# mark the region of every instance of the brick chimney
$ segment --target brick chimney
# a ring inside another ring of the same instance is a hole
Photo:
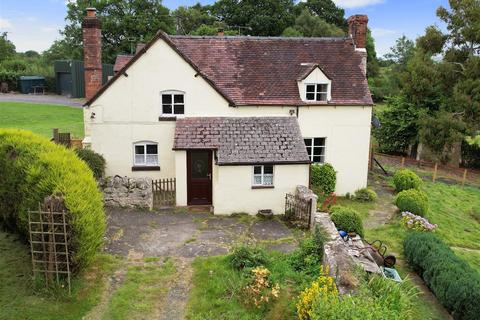
[[[366,47],[367,28],[368,20],[368,15],[353,15],[347,19],[349,27],[349,34],[352,38],[354,42],[356,49],[365,49]]]
[[[96,14],[96,8],[87,8],[87,15],[82,22],[84,54],[85,94],[85,98],[88,100],[99,90],[102,85],[102,66],[101,51],[102,47],[101,34],[101,23]]]

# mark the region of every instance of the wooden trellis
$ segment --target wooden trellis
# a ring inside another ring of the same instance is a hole
[[[59,285],[66,280],[70,294],[71,290],[71,279],[70,264],[68,244],[68,237],[69,227],[67,221],[65,206],[62,198],[52,196],[46,198],[43,204],[39,204],[39,211],[28,211],[28,219],[29,233],[31,248],[32,264],[34,275],[40,275],[45,278],[46,286],[56,281]]]

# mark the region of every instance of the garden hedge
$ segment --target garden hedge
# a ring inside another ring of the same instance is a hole
[[[417,174],[412,171],[408,169],[400,169],[394,174],[393,181],[396,191],[399,192],[404,190],[413,189],[419,189],[422,183],[421,179]]]
[[[103,177],[105,173],[106,161],[102,155],[97,153],[90,149],[84,149],[77,148],[75,151],[77,155],[81,160],[85,161],[93,173],[95,178],[98,180]]]
[[[362,188],[355,191],[355,192],[354,196],[355,200],[367,202],[372,202],[376,200],[377,199],[377,195],[375,191],[369,188]]]
[[[71,228],[69,236],[69,247],[71,254],[72,267],[75,272],[80,270],[91,262],[97,250],[101,247],[106,225],[106,221],[101,192],[97,189],[97,184],[87,164],[79,159],[72,150],[55,144],[44,138],[27,131],[15,129],[0,129],[0,184],[0,222],[26,237],[28,228],[28,210],[36,209],[46,196],[53,195],[61,195],[64,199],[69,214],[67,218]]]
[[[337,229],[342,230],[348,232],[354,232],[363,237],[364,233],[363,222],[361,217],[357,211],[351,208],[338,205],[331,207],[331,219],[335,225]]]
[[[455,319],[468,320],[478,319],[480,311],[480,274],[461,259],[455,255],[453,251],[437,237],[431,233],[414,232],[408,234],[404,242],[404,251],[408,262],[421,276],[429,287],[446,309],[450,311]]]
[[[402,191],[396,196],[395,201],[395,205],[403,212],[407,211],[413,213],[417,215],[424,216],[427,214],[429,207],[428,197],[426,193],[422,191],[414,189],[410,189]]]
[[[327,195],[335,192],[336,182],[336,172],[333,166],[328,163],[323,164],[315,164],[311,166],[311,183],[313,188]]]

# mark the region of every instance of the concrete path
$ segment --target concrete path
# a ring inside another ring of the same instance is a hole
[[[40,104],[49,104],[62,105],[80,108],[83,107],[84,99],[72,99],[64,96],[48,94],[44,95],[22,94],[12,93],[6,94],[0,94],[0,102],[22,102]]]

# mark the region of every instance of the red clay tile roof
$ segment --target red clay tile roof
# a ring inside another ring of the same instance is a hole
[[[116,58],[113,70],[114,72],[115,73],[116,73],[122,69],[133,57],[133,55],[118,55]]]
[[[297,82],[305,73],[312,70],[312,64],[318,65],[328,76],[332,81],[332,97],[331,104],[352,104],[369,105],[373,104],[369,90],[367,80],[362,70],[362,57],[365,53],[355,52],[351,38],[301,38],[261,37],[209,37],[171,36],[170,38],[174,45],[200,69],[204,75],[208,78],[237,105],[300,105],[305,104],[300,97]]]
[[[312,105],[301,100],[297,80],[313,70],[311,65],[316,64],[332,81],[332,100],[327,104],[340,105],[373,105],[366,77],[362,69],[362,60],[365,53],[354,50],[352,38],[293,38],[271,37],[228,37],[170,36],[160,30],[155,37],[131,59],[116,76],[105,84],[85,105],[89,105],[94,101],[132,64],[144,54],[157,40],[162,39],[188,63],[220,94],[232,105]]]
[[[272,163],[311,163],[309,159],[296,117],[191,117],[177,119],[174,138],[174,150],[197,149],[217,149],[217,161],[218,165],[239,164]]]

